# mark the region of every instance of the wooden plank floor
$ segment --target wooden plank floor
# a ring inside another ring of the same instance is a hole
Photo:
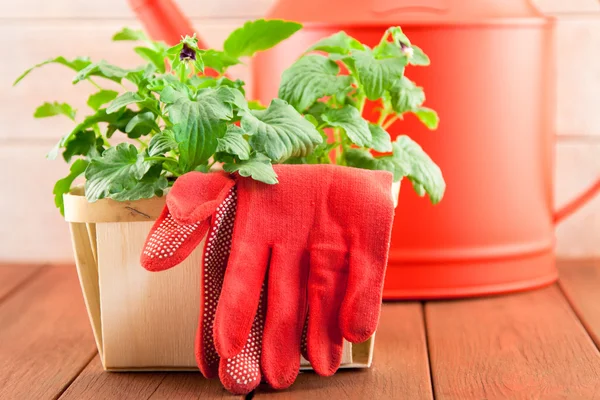
[[[529,292],[475,299],[450,301],[385,303],[377,336],[373,369],[357,371],[342,371],[330,378],[321,378],[312,373],[302,373],[290,390],[275,392],[262,385],[246,398],[311,399],[461,399],[600,399],[600,261],[595,261],[559,262],[561,280],[559,284]],[[43,399],[206,399],[239,398],[226,392],[216,380],[205,380],[197,373],[107,373],[102,370],[83,303],[74,266],[0,265],[0,400]]]

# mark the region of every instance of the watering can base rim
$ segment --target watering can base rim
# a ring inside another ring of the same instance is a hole
[[[383,294],[384,300],[414,300],[456,298],[485,296],[523,291],[538,288],[549,285],[557,281],[558,277],[553,249],[543,253],[521,258],[485,262],[468,260],[459,264],[453,263],[411,264],[389,263]]]

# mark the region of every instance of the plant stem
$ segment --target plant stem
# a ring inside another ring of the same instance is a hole
[[[366,96],[363,95],[360,97],[359,114],[362,116],[366,102]]]
[[[209,171],[211,167],[215,165],[217,161],[215,160],[213,160],[212,163],[211,162],[208,166]]]
[[[334,149],[334,155],[335,163],[337,164],[340,157],[343,151],[343,145],[342,143],[340,129],[338,128],[333,128],[333,132],[334,140],[336,143],[340,143],[340,146],[336,146]]]
[[[387,129],[395,122],[400,118],[396,115],[395,115],[387,121],[382,125],[383,129]]]
[[[102,87],[97,84],[92,78],[88,77],[87,80],[93,85],[100,90],[103,90]]]
[[[388,117],[389,113],[384,109],[382,109],[380,113],[380,116],[377,122],[377,125],[382,126],[382,125],[387,117]]]
[[[151,157],[145,157],[144,160],[147,161],[168,161],[177,162],[177,160],[173,158],[158,156],[153,156]]]
[[[135,138],[137,139],[133,139],[137,142],[143,147],[141,148],[145,148],[149,145],[147,143],[138,138]]]

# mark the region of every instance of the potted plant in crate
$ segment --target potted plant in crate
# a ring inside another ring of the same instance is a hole
[[[301,28],[296,22],[256,20],[234,31],[224,42],[223,50],[199,49],[195,37],[186,37],[173,47],[148,40],[142,32],[124,29],[112,39],[143,41],[134,50],[147,64],[128,70],[103,61],[93,62],[87,58],[66,59],[60,56],[37,65],[59,63],[75,71],[74,83],[87,82],[97,89],[86,102],[94,113],[78,120],[73,130],[64,135],[48,155],[49,159],[61,155],[70,166],[70,173],[54,185],[55,204],[69,221],[80,280],[103,365],[108,370],[162,370],[195,368],[193,343],[198,305],[200,252],[195,250],[182,266],[160,275],[147,273],[138,264],[147,233],[165,205],[164,195],[179,178],[193,172],[205,173],[219,169],[271,185],[279,184],[275,164],[329,164],[392,172],[398,188],[401,178],[408,178],[419,195],[427,193],[434,204],[442,198],[445,186],[440,170],[417,144],[405,135],[392,141],[385,129],[410,111],[433,130],[437,125],[437,114],[423,106],[424,92],[403,75],[406,65],[428,65],[429,59],[396,27],[388,29],[377,47],[371,49],[342,32],[320,41],[283,74],[279,97],[266,106],[245,98],[244,82],[226,77],[228,67],[241,63],[240,59],[274,46]],[[45,103],[34,112],[38,118],[62,115],[76,121],[76,112],[68,103]],[[346,364],[355,366],[370,364],[371,342],[349,351]],[[362,115],[366,100],[379,102],[379,121],[369,122]],[[84,178],[84,187],[75,184],[78,178]],[[16,83],[32,71],[33,67],[18,78]],[[100,78],[112,86],[99,85]]]

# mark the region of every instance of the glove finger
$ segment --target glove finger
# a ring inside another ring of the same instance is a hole
[[[223,282],[231,245],[231,240],[236,208],[236,195],[235,188],[232,188],[229,194],[217,209],[212,219],[212,225],[207,237],[204,250],[202,263],[201,294],[199,324],[196,334],[195,353],[198,366],[205,378],[215,378],[218,374],[220,358],[215,348],[213,338],[213,329],[215,313]]]
[[[216,312],[213,332],[214,336],[215,347],[221,357],[230,358],[240,353],[247,341],[259,303],[261,289],[263,284],[270,255],[270,248],[251,246],[245,243],[235,242],[235,231],[232,241],[232,248],[224,278],[223,285]]]
[[[308,275],[308,253],[303,249],[291,249],[275,246],[272,252],[268,274],[268,301],[263,342],[262,365],[263,373],[268,384],[275,389],[283,389],[289,387],[295,380],[299,372],[301,339],[307,308],[306,290]]]
[[[204,173],[193,171],[181,176],[176,180],[166,198],[166,202],[172,215],[178,222],[186,224],[204,220],[214,213],[215,210],[229,194],[231,188],[235,185],[235,181],[227,174],[223,172]]]
[[[303,358],[310,362],[307,349],[307,335],[309,316],[308,310],[307,309],[307,314],[302,334],[301,343],[301,352]]]
[[[264,284],[260,296],[259,305],[253,321],[252,327],[246,343],[241,352],[237,355],[231,358],[226,359],[222,358],[220,362],[219,371],[219,376],[223,386],[233,394],[247,394],[256,388],[261,383],[261,368],[260,364],[264,324],[265,320],[265,306],[266,304]]]
[[[181,224],[174,220],[166,205],[161,214],[151,229],[146,239],[140,260],[141,265],[146,269],[150,271],[161,271],[177,265],[186,259],[198,245],[204,237],[209,227],[205,220],[189,224]]]
[[[346,289],[347,277],[347,257],[343,252],[316,250],[311,252],[310,261],[310,271],[308,285],[308,294],[310,318],[308,322],[307,343],[308,358],[316,373],[323,376],[333,375],[339,367],[341,362],[343,346],[343,337],[338,322],[341,303]]]
[[[386,254],[380,258],[366,257],[360,252],[351,253],[349,259],[348,288],[343,301],[339,318],[340,325],[344,338],[353,343],[363,342],[373,335],[377,327],[381,308],[383,286],[387,261],[387,249]]]

